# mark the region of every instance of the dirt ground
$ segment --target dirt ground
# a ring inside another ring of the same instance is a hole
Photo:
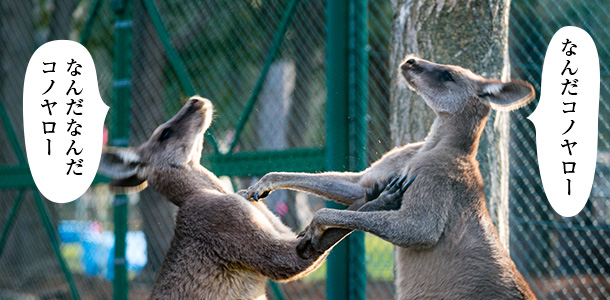
[[[610,280],[602,275],[579,275],[553,280],[546,278],[535,279],[532,288],[540,299],[605,299],[610,292]],[[10,286],[1,283],[8,278],[0,278],[0,300],[8,299],[23,300],[67,300],[72,299],[68,284],[59,275],[51,280],[31,282],[24,282]],[[285,300],[320,300],[326,298],[326,288],[324,282],[306,282],[300,281],[279,284]],[[102,279],[79,275],[74,275],[80,297],[84,300],[111,300],[113,295],[112,283]],[[392,282],[378,281],[368,281],[367,286],[366,299],[393,299],[394,290]],[[130,282],[129,300],[144,300],[149,296],[151,285],[146,283]],[[269,300],[278,300],[268,284],[267,293]]]

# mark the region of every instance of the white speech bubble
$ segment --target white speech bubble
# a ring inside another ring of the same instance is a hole
[[[73,201],[82,195],[92,183],[100,161],[103,137],[103,124],[108,108],[103,102],[100,96],[94,62],[86,48],[77,42],[65,40],[50,41],[39,47],[31,57],[26,71],[23,96],[23,109],[25,140],[28,162],[35,184],[43,195],[52,202],[63,203]]]
[[[583,209],[590,194],[594,177],[597,153],[599,96],[600,86],[600,72],[598,54],[593,40],[585,31],[577,27],[567,26],[557,31],[551,40],[546,53],[542,72],[540,101],[535,112],[528,118],[535,123],[538,160],[543,187],[551,205],[556,212],[565,217],[574,216]]]

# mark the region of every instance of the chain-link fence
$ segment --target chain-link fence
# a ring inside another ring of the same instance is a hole
[[[536,103],[513,113],[511,144],[510,215],[510,240],[511,256],[537,296],[542,299],[610,299],[610,188],[609,176],[610,124],[610,108],[608,103],[610,88],[610,75],[607,63],[610,58],[609,12],[610,4],[604,1],[536,1],[514,0],[511,8],[510,49],[512,76],[529,81],[534,85],[539,96],[542,67],[547,46],[554,33],[562,27],[570,25],[580,27],[587,31],[595,41],[600,60],[601,79],[599,117],[598,159],[593,188],[588,202],[583,211],[574,217],[564,218],[554,213],[544,194],[538,169],[534,129],[532,123],[524,118],[533,112]]]
[[[133,32],[132,53],[130,145],[137,145],[146,140],[153,129],[173,115],[193,91],[211,99],[216,110],[211,135],[206,139],[204,163],[214,167],[213,172],[234,176],[222,178],[237,189],[246,187],[257,180],[239,169],[257,170],[249,174],[258,176],[270,170],[321,171],[325,169],[323,158],[326,141],[326,1],[257,0],[249,1],[133,1]],[[577,25],[588,31],[596,42],[600,56],[602,76],[598,167],[591,199],[584,211],[575,218],[559,218],[549,207],[540,183],[535,150],[535,134],[532,124],[525,119],[536,105],[513,114],[511,151],[511,255],[539,299],[605,299],[610,297],[610,235],[610,183],[605,176],[610,167],[610,113],[606,100],[609,92],[608,69],[602,62],[608,61],[608,5],[597,1],[536,1],[512,0],[510,43],[513,77],[531,81],[538,90],[542,63],[547,44],[554,32],[564,25]],[[20,192],[27,186],[3,184],[0,193],[0,223],[5,241],[0,240],[0,299],[33,296],[44,299],[70,299],[72,292],[61,263],[66,264],[78,294],[84,299],[111,299],[112,295],[114,229],[112,196],[105,183],[96,184],[78,201],[60,205],[36,200],[33,191]],[[0,167],[6,178],[20,172],[21,154],[10,147],[11,131],[16,133],[15,140],[22,141],[21,90],[27,61],[38,45],[53,39],[81,40],[95,60],[102,99],[112,105],[115,15],[112,7],[121,1],[100,1],[56,0],[0,2],[0,40],[4,46],[0,50],[0,98],[8,114],[0,131]],[[146,298],[172,238],[175,207],[150,188],[138,194],[129,196],[127,247],[127,263],[130,299]],[[368,1],[367,156],[370,163],[391,148],[389,121],[390,76],[388,58],[393,12],[389,1]],[[390,299],[394,293],[393,254],[391,245],[369,234],[365,235],[366,299]],[[315,211],[325,205],[323,200],[301,193],[277,191],[264,200],[295,232],[307,225]],[[326,265],[319,270],[299,281],[269,286],[269,298],[306,299],[325,299]],[[57,259],[46,224],[57,230],[62,261]],[[49,223],[40,218],[40,211],[49,213]],[[115,116],[111,114],[107,119],[110,128]],[[237,154],[229,159],[218,154]]]

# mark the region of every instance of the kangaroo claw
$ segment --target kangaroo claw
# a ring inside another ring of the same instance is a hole
[[[407,179],[408,178],[408,174],[404,174],[406,175],[402,176],[398,182],[398,185],[402,186]]]
[[[367,202],[374,199],[378,197],[381,192],[383,191],[384,187],[378,179],[373,185],[371,188],[366,189],[365,193],[365,197],[366,201],[364,202]]]
[[[305,238],[301,240],[297,246],[297,254],[303,259],[308,259],[314,256],[314,250],[312,249],[311,242],[309,239]]]
[[[389,182],[388,186],[391,186],[395,184],[399,179],[400,178],[396,177],[391,181]]]
[[[403,192],[407,190],[409,186],[413,183],[417,175],[412,176],[406,183],[404,183],[401,187],[401,192]],[[405,177],[406,179],[406,174]]]

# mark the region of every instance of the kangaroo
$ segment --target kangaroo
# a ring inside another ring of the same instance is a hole
[[[262,203],[252,202],[223,188],[220,180],[200,164],[204,133],[211,124],[213,107],[209,100],[194,95],[175,116],[155,130],[149,140],[136,148],[107,148],[102,155],[99,172],[115,179],[111,184],[115,189],[131,190],[144,188],[148,184],[178,207],[174,237],[155,281],[150,299],[266,299],[265,292],[266,277],[281,281],[297,279],[311,272],[321,265],[330,248],[346,234],[328,236],[325,240],[326,249],[308,252],[307,258],[299,257],[296,249],[301,240],[287,227]],[[359,201],[367,203],[359,208],[364,210],[395,209],[407,187],[396,184],[377,186]]]
[[[273,190],[283,188],[304,191],[348,205],[358,201],[375,182],[391,173],[417,175],[416,179],[404,195],[399,209],[384,211],[344,211],[325,209],[317,211],[312,222],[301,235],[305,237],[299,245],[299,253],[307,258],[325,243],[325,232],[350,229],[370,232],[397,246],[395,261],[396,267],[396,299],[536,299],[500,242],[486,207],[483,182],[476,157],[479,139],[484,128],[490,109],[509,110],[520,108],[534,98],[534,90],[529,83],[517,80],[506,82],[485,78],[459,66],[442,65],[414,57],[408,57],[401,63],[400,70],[409,88],[419,94],[437,115],[425,141],[394,148],[364,171],[356,173],[340,173],[334,172],[315,174],[283,173],[269,173],[253,186],[238,193],[249,199],[257,200],[266,196]]]

